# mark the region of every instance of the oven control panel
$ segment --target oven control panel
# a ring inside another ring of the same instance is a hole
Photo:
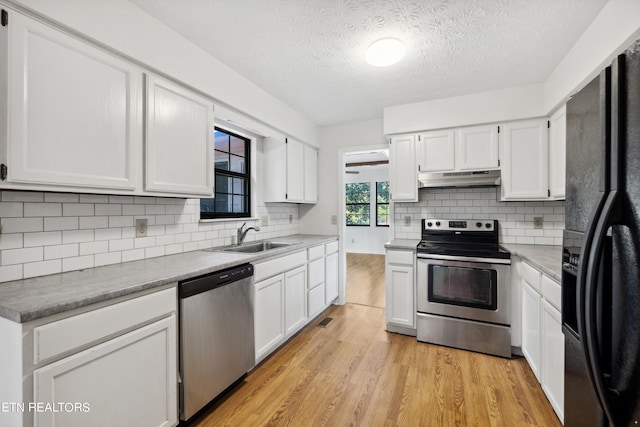
[[[424,219],[424,230],[438,230],[469,231],[494,231],[496,225],[496,221],[488,219],[462,220]]]

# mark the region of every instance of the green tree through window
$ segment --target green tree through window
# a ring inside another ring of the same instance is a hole
[[[389,226],[389,184],[388,180],[383,182],[376,182],[376,226]]]
[[[349,183],[345,184],[346,200],[346,226],[370,226],[370,183],[366,182],[367,183]]]

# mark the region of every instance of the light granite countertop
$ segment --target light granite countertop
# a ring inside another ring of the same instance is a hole
[[[417,245],[421,241],[418,239],[393,239],[385,244],[385,249],[396,249],[403,250],[401,249],[412,250],[416,250]]]
[[[21,323],[149,289],[242,264],[262,261],[319,244],[336,240],[338,236],[312,235],[297,234],[269,240],[297,243],[288,246],[253,254],[202,250],[106,266],[3,283],[0,284],[0,317]]]
[[[540,245],[518,244],[503,244],[502,246],[509,250],[512,255],[518,256],[540,271],[557,281],[561,283],[562,271],[562,246]]]

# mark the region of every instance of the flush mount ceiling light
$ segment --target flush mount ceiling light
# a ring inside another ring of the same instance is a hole
[[[404,46],[400,40],[393,38],[383,38],[372,43],[367,49],[365,55],[366,62],[371,65],[381,67],[391,65],[400,61],[405,56],[405,50]]]

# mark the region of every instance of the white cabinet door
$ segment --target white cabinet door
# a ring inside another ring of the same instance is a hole
[[[386,304],[385,308],[386,322],[415,329],[415,316],[414,279],[414,268],[410,266],[387,264],[385,273],[386,277]]]
[[[172,426],[177,424],[176,319],[173,315],[34,371],[34,402],[76,402],[88,405],[78,410],[41,411],[35,413],[35,421],[37,426],[65,426],[69,427],[100,426]]]
[[[549,142],[549,177],[550,197],[556,199],[565,199],[565,193],[566,157],[566,108],[564,105],[550,117]]]
[[[443,130],[423,133],[418,136],[417,148],[418,164],[418,169],[420,172],[453,171],[455,168],[455,130]]]
[[[474,126],[461,128],[456,139],[456,169],[461,171],[472,170],[494,169],[499,167],[498,158],[498,125],[488,125],[486,126]]]
[[[338,297],[339,293],[338,280],[339,282],[338,265],[338,253],[334,253],[329,255],[325,259],[325,304],[328,305],[330,304]]]
[[[323,283],[325,279],[325,271],[324,258],[319,258],[308,263],[308,288],[311,289]]]
[[[540,334],[541,296],[524,281],[522,287],[522,351],[537,379],[540,381],[540,371],[541,341]]]
[[[146,171],[145,190],[153,192],[172,193],[187,196],[191,195],[213,197],[213,139],[214,128],[213,109],[213,102],[183,87],[153,75],[147,75],[146,137],[145,164]]]
[[[111,55],[36,21],[12,11],[9,26],[8,87],[8,139],[0,156],[0,160],[6,158],[9,182],[22,184],[104,189],[135,190],[141,186],[142,118],[142,71]]]
[[[418,201],[418,190],[415,137],[411,135],[392,137],[390,143],[389,173],[390,179],[390,198],[394,201]]]
[[[288,336],[301,328],[305,323],[307,318],[306,313],[306,298],[307,294],[306,277],[306,270],[304,266],[285,273],[285,293],[284,297],[285,303],[285,332]]]
[[[317,174],[318,152],[317,150],[309,146],[305,145],[304,148],[304,202],[309,203],[317,203]]]
[[[542,387],[562,423],[563,420],[564,396],[564,336],[562,330],[561,313],[545,300],[542,300],[542,316],[541,320],[542,332],[541,359],[542,376],[541,381]]]
[[[289,138],[287,141],[286,158],[286,181],[287,189],[286,200],[292,202],[304,202],[304,144]]]
[[[310,290],[309,289],[307,298],[308,308],[308,317],[311,319],[320,313],[325,306],[325,287],[323,283]]]
[[[502,174],[502,200],[520,200],[547,199],[549,190],[548,183],[548,122],[545,118],[508,123],[504,127],[502,146],[503,153]]]
[[[283,340],[285,335],[284,316],[284,275],[281,274],[271,278],[255,284],[254,317],[255,348],[256,356],[256,363],[258,362]]]

